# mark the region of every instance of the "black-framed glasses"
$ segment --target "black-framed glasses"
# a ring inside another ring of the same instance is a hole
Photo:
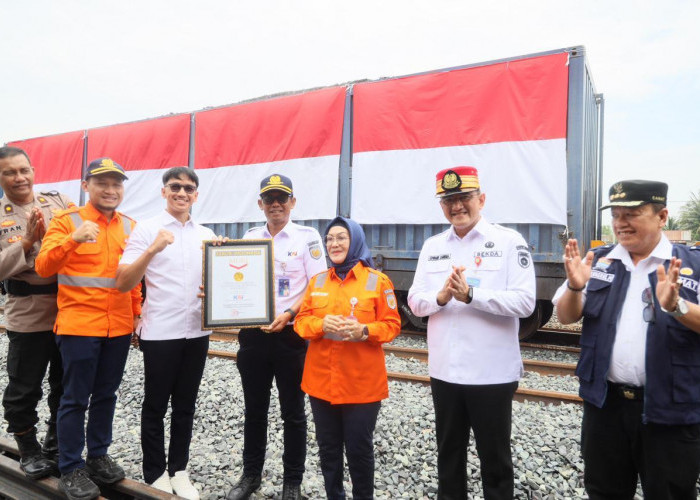
[[[479,195],[479,191],[473,191],[468,193],[456,195],[452,195],[445,197],[440,200],[440,203],[445,206],[449,206],[457,203],[463,205],[469,203],[471,200]]]
[[[287,203],[290,199],[290,195],[286,193],[266,193],[261,195],[261,198],[264,204],[271,205],[276,202],[283,204]]]
[[[646,304],[643,310],[643,318],[645,322],[655,323],[655,312],[653,300],[653,296],[651,286],[649,286],[642,291],[642,303]]]
[[[335,242],[336,242],[341,245],[350,240],[349,236],[347,235],[342,234],[337,236],[333,236],[329,235],[325,237],[325,241],[326,245],[331,245]]]
[[[184,189],[187,194],[193,194],[197,189],[197,187],[193,185],[185,185],[177,183],[171,183],[166,185],[171,191],[175,193],[179,193],[181,189]]]

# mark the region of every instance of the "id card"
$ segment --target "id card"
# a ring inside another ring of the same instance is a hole
[[[469,286],[470,287],[474,288],[478,288],[480,284],[480,278],[468,277],[467,276],[466,281]]]
[[[286,277],[279,277],[278,280],[278,297],[286,297],[290,296],[290,279]]]

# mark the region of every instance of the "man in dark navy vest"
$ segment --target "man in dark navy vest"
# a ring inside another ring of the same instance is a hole
[[[580,381],[580,395],[584,400],[581,445],[585,468],[584,481],[590,499],[633,499],[639,476],[645,497],[651,499],[696,499],[698,494],[696,483],[700,472],[700,307],[698,303],[698,283],[700,279],[700,248],[671,244],[661,231],[667,220],[667,183],[629,179],[615,184],[609,190],[610,203],[600,209],[612,208],[612,225],[618,244],[601,247],[581,257],[576,240],[568,240],[564,256],[567,279],[553,299],[561,323],[572,323],[583,317],[580,358],[576,373]]]

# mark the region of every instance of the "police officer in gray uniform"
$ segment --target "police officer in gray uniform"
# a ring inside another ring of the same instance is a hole
[[[20,467],[30,479],[38,479],[51,473],[55,468],[55,459],[58,450],[56,432],[56,414],[62,391],[61,381],[62,375],[61,359],[52,330],[57,312],[56,296],[57,292],[56,277],[42,278],[34,272],[34,260],[39,251],[47,225],[56,212],[75,205],[65,196],[56,192],[33,193],[34,170],[25,151],[15,147],[0,147],[0,184],[5,194],[0,201],[0,276],[7,294],[5,312],[9,342],[7,358],[8,383],[3,396],[4,417],[8,423],[7,431],[14,435],[21,456]],[[42,396],[42,382],[50,363],[48,404],[50,412],[47,431],[42,448],[37,440],[37,405]]]

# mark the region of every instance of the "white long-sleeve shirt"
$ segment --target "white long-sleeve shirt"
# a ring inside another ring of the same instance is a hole
[[[536,285],[534,268],[527,244],[518,232],[504,227],[490,224],[483,217],[464,238],[457,237],[453,227],[426,240],[421,251],[413,283],[408,293],[408,304],[416,316],[429,316],[428,327],[429,370],[431,377],[453,383],[475,385],[506,383],[519,380],[523,372],[518,340],[519,318],[529,316],[534,309],[536,298]],[[470,304],[451,299],[444,307],[437,304],[437,296],[452,271],[452,266],[465,266],[464,276],[473,288],[473,298]]]

